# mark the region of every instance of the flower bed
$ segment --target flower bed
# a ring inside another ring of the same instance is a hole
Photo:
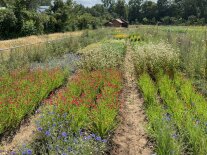
[[[8,74],[2,75],[0,78],[0,85],[1,89],[0,90],[0,134],[7,130],[11,130],[11,128],[15,128],[22,120],[27,115],[31,114],[43,99],[48,96],[49,93],[56,88],[62,85],[65,80],[65,74],[62,70],[58,69],[53,69],[51,70],[37,70],[33,71],[25,70],[17,70],[12,72]]]
[[[40,139],[30,145],[22,148],[21,152],[30,150],[36,154],[40,153],[43,154],[47,153],[52,154],[102,154],[106,150],[107,142],[110,134],[117,125],[116,117],[121,106],[119,99],[119,94],[121,93],[122,85],[122,77],[120,71],[113,69],[107,69],[103,70],[99,70],[91,72],[81,71],[73,78],[69,82],[65,89],[59,92],[52,98],[45,103],[50,107],[44,110],[41,118],[37,123]]]

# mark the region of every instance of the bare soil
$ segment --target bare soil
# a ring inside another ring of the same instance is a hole
[[[143,108],[143,99],[142,99],[137,87],[137,79],[135,75],[135,70],[132,59],[131,50],[130,46],[128,46],[127,52],[125,58],[124,67],[124,71],[125,87],[122,94],[122,99],[123,97],[125,101],[124,108],[121,110],[120,115],[120,120],[121,122],[115,133],[113,140],[114,146],[112,153],[112,155],[148,155],[152,154],[152,148],[150,144],[149,140],[145,131],[146,119],[146,117]]]
[[[37,113],[36,114],[30,117],[26,122],[22,123],[19,129],[15,134],[16,135],[10,135],[9,139],[11,139],[11,141],[5,140],[2,143],[3,146],[2,147],[0,150],[2,150],[2,152],[0,152],[1,155],[7,155],[16,150],[18,146],[22,146],[23,144],[27,144],[32,141],[35,137],[35,134],[34,134],[37,130],[36,125],[35,123],[38,119],[40,115],[41,114]]]

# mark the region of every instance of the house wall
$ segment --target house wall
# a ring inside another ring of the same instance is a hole
[[[113,22],[112,20],[113,26],[114,27],[122,27],[122,24],[115,20]]]

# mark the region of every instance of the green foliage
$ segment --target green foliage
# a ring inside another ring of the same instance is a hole
[[[144,39],[138,34],[133,34],[129,36],[130,43],[131,42],[135,42],[142,41]]]
[[[183,145],[181,139],[183,137],[179,137],[176,132],[176,128],[174,126],[174,122],[170,116],[169,115],[168,110],[163,108],[161,104],[159,102],[157,95],[158,91],[149,75],[145,73],[140,76],[140,77],[138,81],[138,85],[141,89],[145,102],[145,108],[148,119],[148,129],[150,136],[154,139],[156,143],[155,148],[156,153],[161,155],[172,154],[178,155],[182,154],[182,149]]]
[[[130,22],[140,21],[141,9],[141,2],[143,1],[139,0],[129,0],[128,4],[129,10],[129,14],[128,12],[129,16],[128,14],[129,18],[128,16]]]
[[[86,13],[82,15],[77,18],[77,25],[78,29],[82,30],[85,29],[89,29],[91,27],[92,29],[96,29],[96,25],[97,25],[99,24],[95,22],[97,22],[95,18],[90,14],[88,13]]]
[[[116,125],[117,109],[111,109],[107,107],[106,101],[104,101],[105,103],[101,102],[99,102],[97,109],[92,111],[92,116],[91,120],[93,121],[91,128],[92,131],[97,134],[101,136],[102,137],[106,136],[106,135],[114,129]]]
[[[41,63],[45,63],[56,58],[59,58],[66,54],[70,52],[77,52],[77,50],[88,45],[92,43],[97,42],[105,38],[109,32],[104,30],[98,30],[94,31],[85,31],[81,36],[73,37],[69,37],[63,38],[54,42],[50,42],[29,46],[18,48],[13,49],[4,53],[5,52],[0,52],[0,74],[4,73],[5,72],[12,71],[13,69],[20,68],[23,66],[29,66],[33,63],[36,62]],[[98,36],[97,33],[101,33]]]
[[[196,102],[194,106],[192,103],[193,101],[192,99],[189,103],[189,100],[182,100],[177,93],[176,88],[173,81],[169,79],[169,77],[165,75],[161,74],[158,79],[158,85],[160,93],[160,95],[166,105],[170,111],[171,118],[172,117],[175,121],[175,125],[177,126],[178,130],[178,131],[183,137],[186,146],[186,152],[188,152],[194,154],[206,154],[207,150],[206,148],[207,142],[207,137],[205,131],[207,126],[203,124],[203,117],[201,116],[205,116],[205,112],[203,110],[205,109],[197,109],[197,104]],[[190,84],[189,83],[185,85],[182,85],[181,90],[181,96],[186,97],[183,99],[190,97],[189,95],[196,96],[195,92],[190,92],[189,88]],[[206,102],[202,99],[204,102],[200,103],[199,106],[205,106]],[[179,87],[180,80],[175,80]],[[202,98],[200,95],[199,99],[199,100]]]
[[[146,104],[145,107],[147,108],[154,105],[155,103],[156,105],[157,100],[156,95],[157,97],[157,89],[155,87],[153,82],[150,77],[147,73],[145,73],[141,75],[138,81],[138,84],[141,89],[142,93],[143,92],[145,103]]]
[[[7,9],[5,10],[0,10],[0,39],[4,39],[5,38],[14,36],[17,20],[17,19],[15,15],[12,10]]]
[[[25,36],[29,35],[33,35],[37,34],[37,30],[35,26],[35,24],[33,20],[29,20],[31,21],[25,21],[23,24],[21,31],[21,35]]]

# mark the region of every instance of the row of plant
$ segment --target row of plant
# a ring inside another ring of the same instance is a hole
[[[177,51],[173,49],[171,45],[165,42],[161,42],[155,43],[152,42],[148,43],[144,42],[140,42],[138,43],[132,43],[133,53],[133,60],[136,70],[137,73],[140,74],[144,72],[148,72],[152,75],[159,73],[160,69],[162,69],[169,74],[171,74],[172,75],[179,64],[179,55]]]
[[[206,148],[207,142],[206,130],[204,126],[203,125],[198,123],[198,119],[199,115],[198,114],[198,110],[194,107],[191,109],[188,107],[192,104],[188,102],[187,103],[183,100],[179,96],[176,91],[175,87],[172,80],[170,80],[168,76],[164,75],[163,77],[163,74],[158,83],[159,88],[160,92],[160,95],[164,101],[164,102],[168,108],[169,108],[171,113],[170,114],[174,120],[175,122],[175,126],[176,126],[181,138],[183,138],[183,143],[185,144],[184,148],[183,148],[185,152],[187,152],[195,154],[206,154],[207,152]],[[205,115],[205,109],[201,109],[203,110],[201,115]],[[203,103],[201,104],[206,104],[206,101]],[[186,90],[185,93],[189,93]]]
[[[81,64],[79,64],[81,68],[85,69],[90,71],[93,70],[108,68],[119,68],[121,67],[123,62],[126,49],[126,46],[124,40],[111,40],[105,41],[106,40],[103,41],[98,43],[92,44],[81,50],[78,53],[82,54],[82,60]]]
[[[129,31],[127,35],[127,31],[126,33],[121,33],[123,34],[120,33],[113,35],[113,38],[118,40],[127,39],[128,39],[132,42],[144,41],[143,40],[143,38],[138,34],[130,34],[130,33]]]
[[[178,49],[179,57],[180,61],[179,66],[179,70],[186,74],[189,78],[193,79],[194,81],[195,86],[197,87],[199,91],[206,95],[207,89],[207,85],[206,81],[207,77],[207,66],[206,68],[207,59],[206,55],[207,51],[206,52],[207,46],[207,37],[206,28],[204,27],[195,27],[169,26],[171,27],[163,26],[140,26],[137,28],[132,30],[137,32],[143,36],[147,36],[144,41],[151,42],[156,42],[161,40],[165,40],[175,48]]]
[[[117,124],[116,117],[121,106],[119,99],[119,94],[121,93],[122,85],[122,79],[121,72],[115,69],[106,69],[89,72],[85,71],[81,71],[71,79],[65,88],[57,93],[53,98],[47,100],[47,108],[42,111],[42,115],[37,122],[37,128],[38,132],[36,141],[35,141],[29,145],[22,146],[19,151],[22,153],[43,154],[103,154],[105,150],[106,152],[109,136]]]
[[[148,132],[154,142],[155,140],[155,152],[160,155],[168,155],[173,154],[178,155],[182,154],[182,141],[178,138],[177,133],[177,129],[175,125],[174,127],[174,119],[172,119],[171,115],[165,105],[161,104],[161,100],[158,96],[158,89],[156,85],[152,79],[151,78],[149,74],[145,73],[139,77],[138,84],[139,88],[140,88],[144,98],[144,103],[145,111],[147,115],[148,119]]]
[[[180,51],[176,51],[171,45],[165,42],[155,41],[147,43],[144,42],[132,43],[134,64],[138,75],[145,73],[140,78],[138,83],[145,99],[145,107],[149,122],[149,132],[151,136],[155,141],[156,147],[155,151],[159,154],[207,154],[206,145],[207,141],[206,128],[206,112],[205,114],[207,100],[199,93],[195,89],[192,82],[181,75],[176,73],[178,68],[182,70],[180,67],[183,62],[182,61]],[[163,73],[159,73],[161,69]]]
[[[66,74],[63,70],[57,68],[50,70],[38,70],[32,71],[27,69],[17,70],[11,71],[13,72],[3,74],[0,78],[0,88],[1,86],[0,93],[0,134],[15,127],[24,119],[26,115],[30,115],[38,106],[41,101],[46,97],[47,97],[50,92],[56,88],[57,88],[63,84],[65,80]]]
[[[206,126],[207,119],[206,118],[206,104],[207,102],[204,97],[195,91],[192,84],[189,80],[185,79],[180,75],[177,74],[172,81],[169,76],[165,74],[160,74],[156,76],[156,83],[154,83],[149,75],[144,74],[140,78],[138,83],[143,93],[146,102],[145,106],[147,115],[149,120],[149,133],[154,139],[156,143],[156,152],[159,154],[206,154],[207,152],[206,147],[207,143]],[[157,98],[159,94],[160,98]]]
[[[107,34],[111,32],[109,31],[99,30],[96,30],[92,31],[85,31],[80,35],[75,36],[71,36],[65,37],[63,34],[63,37],[56,41],[43,43],[34,45],[17,48],[10,49],[9,51],[4,51],[0,52],[0,75],[4,72],[10,71],[17,68],[21,68],[23,66],[30,66],[33,62],[41,63],[39,62],[44,63],[63,56],[63,55],[71,52],[75,53],[79,49],[88,45],[92,43],[97,42],[107,37]],[[97,33],[101,34],[99,35],[95,34]]]

